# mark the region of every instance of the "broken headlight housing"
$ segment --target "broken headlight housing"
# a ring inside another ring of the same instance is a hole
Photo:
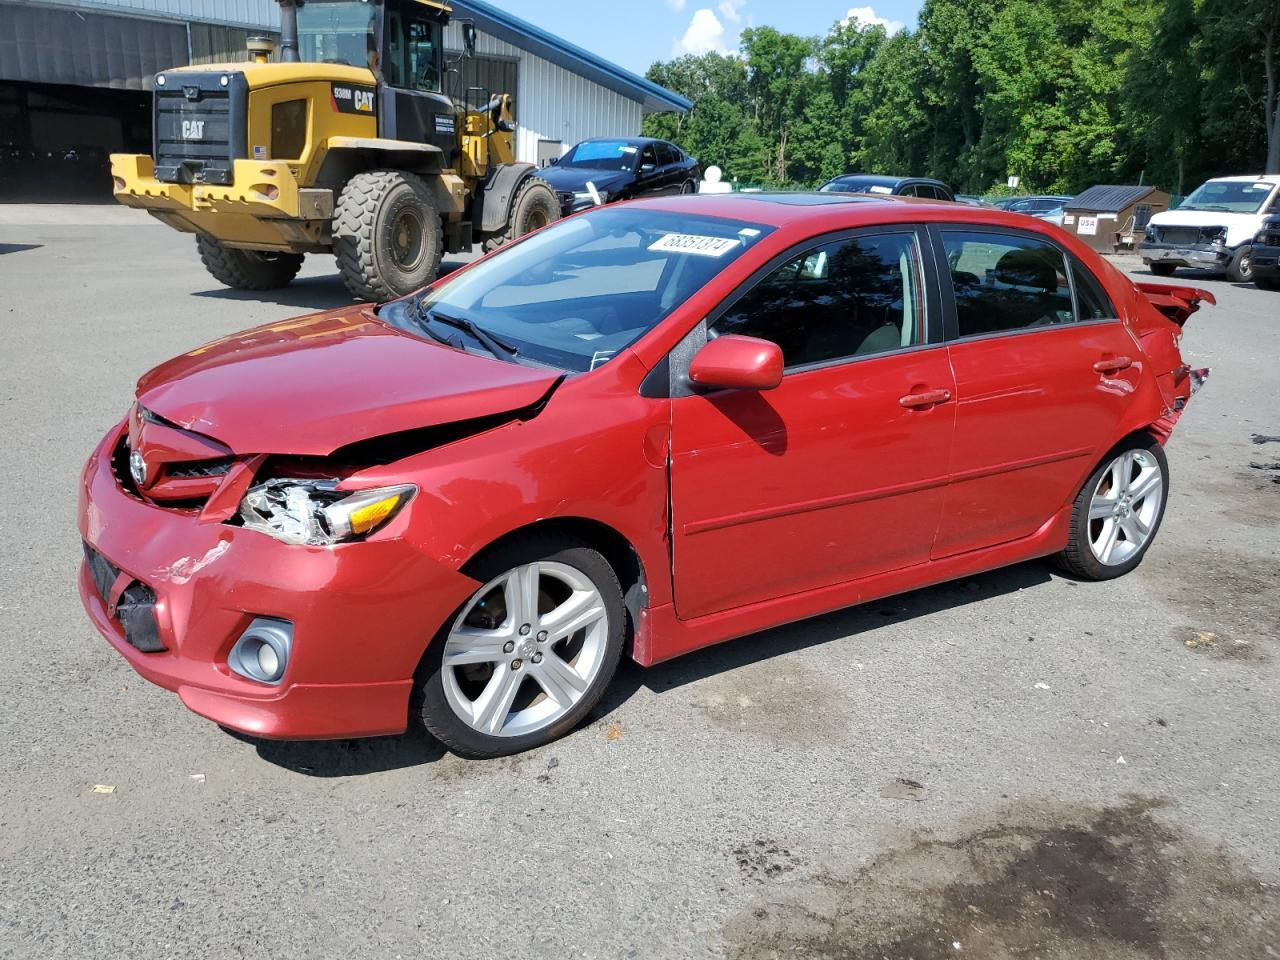
[[[417,489],[414,485],[398,485],[350,492],[338,490],[338,480],[273,479],[250,488],[241,502],[239,516],[244,526],[262,532],[287,543],[322,546],[328,546],[361,538],[384,526],[410,500]]]

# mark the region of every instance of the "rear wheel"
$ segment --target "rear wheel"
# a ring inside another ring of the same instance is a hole
[[[1162,447],[1154,440],[1143,436],[1116,448],[1089,478],[1075,500],[1068,545],[1057,559],[1068,572],[1087,580],[1107,580],[1128,573],[1139,564],[1156,535],[1163,516],[1168,490],[1168,463]]]
[[[519,188],[511,204],[510,213],[506,224],[502,230],[485,237],[482,244],[483,251],[490,252],[560,218],[560,207],[556,193],[546,181],[536,177],[530,177]]]
[[[199,255],[208,272],[221,283],[234,289],[263,291],[287,286],[300,270],[304,257],[299,254],[245,250],[228,247],[212,237],[201,234],[196,239]]]
[[[355,298],[370,301],[383,301],[402,296],[431,283],[438,271],[443,248],[441,217],[427,185],[416,175],[400,171],[380,170],[358,174],[350,179],[341,193],[333,223],[334,252],[343,281]]]
[[[1162,263],[1152,263],[1148,265],[1150,270],[1155,276],[1167,277],[1172,276],[1175,272],[1176,266],[1172,264]]]
[[[420,668],[414,702],[427,729],[454,752],[467,757],[484,758],[521,752],[554,740],[573,729],[597,703],[616,670],[624,641],[625,617],[621,587],[613,569],[599,552],[578,541],[557,537],[534,537],[508,545],[481,561],[472,573],[484,583],[439,631]]]
[[[1252,261],[1252,252],[1250,247],[1246,246],[1236,252],[1226,270],[1226,276],[1229,281],[1239,283],[1247,283],[1251,281],[1253,276]]]
[[[1259,288],[1265,290],[1280,290],[1280,279],[1276,279],[1267,277],[1260,277],[1255,275],[1253,283]]]
[[[695,181],[691,179],[692,180],[687,180],[681,185],[680,192],[681,195],[687,195],[695,193],[697,188]]]

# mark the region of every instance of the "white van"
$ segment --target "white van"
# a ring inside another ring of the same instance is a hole
[[[1144,238],[1137,251],[1155,275],[1170,277],[1179,266],[1223,271],[1232,282],[1249,282],[1252,278],[1252,244],[1268,214],[1280,213],[1280,175],[1224,177],[1208,180],[1188,196],[1179,207],[1154,215],[1147,226]]]

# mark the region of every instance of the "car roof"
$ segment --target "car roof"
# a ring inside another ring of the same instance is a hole
[[[626,205],[641,205],[657,209],[709,216],[776,227],[811,225],[818,231],[887,223],[954,219],[965,223],[1025,227],[1029,218],[990,207],[979,207],[946,201],[879,194],[859,194],[800,192],[786,193],[740,193],[655,197],[628,201]]]
[[[637,146],[659,143],[668,143],[670,142],[656,138],[642,137],[630,137],[621,136],[617,137],[596,137],[586,138],[578,143],[607,142],[613,142],[624,143]]]
[[[1206,182],[1252,182],[1261,181],[1268,182],[1273,184],[1280,183],[1280,174],[1261,174],[1257,175],[1239,175],[1209,178]]]
[[[872,174],[849,173],[830,178],[826,183],[834,183],[855,181],[874,185],[895,186],[907,182],[918,182],[946,186],[944,182],[933,178],[918,176],[899,176]]]

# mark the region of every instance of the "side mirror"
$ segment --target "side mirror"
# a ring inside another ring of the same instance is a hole
[[[465,50],[468,57],[475,57],[476,47],[477,32],[474,23],[467,22],[462,25],[463,41]]]
[[[548,158],[548,164],[552,166],[558,165],[560,161],[559,157],[552,156]]]
[[[782,351],[777,344],[758,338],[731,334],[721,336],[708,342],[692,359],[689,370],[689,379],[702,387],[754,390],[769,390],[778,386],[782,380],[784,361]]]

